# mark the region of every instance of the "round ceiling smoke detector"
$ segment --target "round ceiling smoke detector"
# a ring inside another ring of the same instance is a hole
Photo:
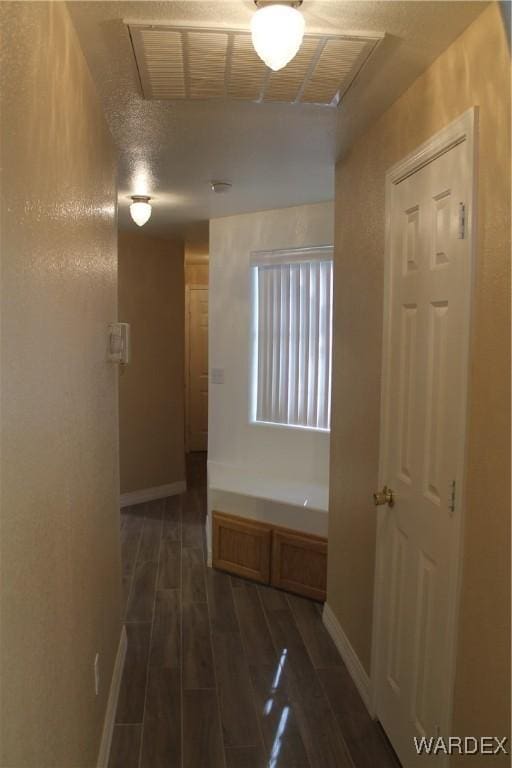
[[[230,191],[232,187],[232,183],[225,181],[211,181],[211,190],[217,194],[221,194],[226,193]]]

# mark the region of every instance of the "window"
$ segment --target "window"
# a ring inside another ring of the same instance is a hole
[[[332,287],[333,267],[332,246],[251,254],[253,343],[252,388],[252,421],[328,430],[330,423],[330,393],[332,358]]]

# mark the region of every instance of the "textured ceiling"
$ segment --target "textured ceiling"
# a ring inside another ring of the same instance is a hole
[[[433,1],[387,2],[383,0],[304,0],[303,9],[308,33],[387,34],[337,109],[307,104],[253,103],[203,100],[176,102],[143,100],[126,23],[131,22],[243,29],[248,28],[254,8],[253,0],[194,0],[159,2],[150,0],[69,2],[68,6],[104,107],[106,117],[120,153],[119,177],[120,227],[135,228],[128,215],[129,194],[148,193],[155,197],[153,215],[144,230],[165,236],[181,235],[193,224],[213,217],[268,208],[288,206],[333,198],[334,162],[350,141],[398,97],[410,84],[484,8],[488,3]],[[208,187],[211,179],[229,179],[234,186],[230,194],[215,197]]]

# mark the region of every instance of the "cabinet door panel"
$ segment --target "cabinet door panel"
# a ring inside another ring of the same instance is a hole
[[[262,583],[269,584],[270,570],[271,528],[263,523],[229,515],[213,512],[213,567]]]
[[[272,552],[271,585],[276,587],[320,601],[324,601],[326,594],[327,540],[305,534],[276,528],[273,533]]]

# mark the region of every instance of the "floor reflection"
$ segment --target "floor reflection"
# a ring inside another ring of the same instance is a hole
[[[281,713],[273,742],[268,764],[268,768],[277,768],[279,756],[281,750],[282,738],[285,732],[290,710],[289,706],[284,706]],[[275,704],[275,695],[279,687],[286,662],[288,650],[283,648],[271,687],[269,697],[266,702],[264,708],[264,715],[269,716]]]
[[[269,761],[268,768],[276,768],[278,764],[278,759],[281,748],[281,743],[282,737],[285,731],[290,710],[288,706],[285,706],[282,711],[279,723],[273,743]]]

